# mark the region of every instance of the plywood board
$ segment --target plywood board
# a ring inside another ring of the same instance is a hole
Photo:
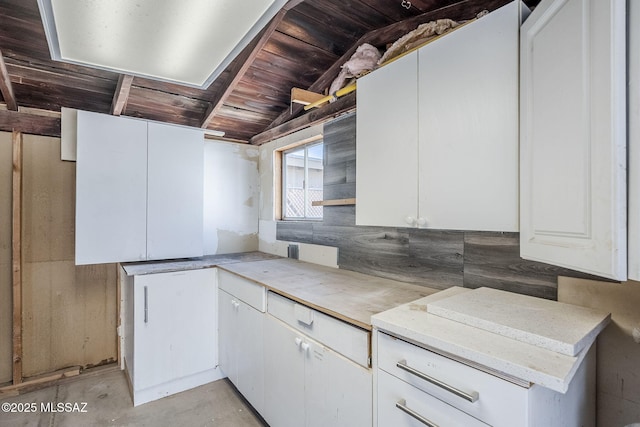
[[[0,384],[11,381],[12,377],[12,260],[11,256],[12,240],[12,203],[12,133],[0,132],[0,199],[3,203],[0,203]]]
[[[598,336],[597,351],[597,414],[599,426],[620,426],[640,422],[640,349],[640,345],[633,337],[634,327],[640,332],[640,282],[631,281],[620,283],[614,283],[565,277],[558,277],[558,300],[564,302],[611,312],[612,323]]]
[[[74,265],[75,163],[63,162],[60,158],[60,139],[25,136],[24,144],[23,215],[23,368],[25,377],[51,372],[69,366],[90,366],[117,360],[116,324],[117,284],[116,268],[114,264],[78,267]]]
[[[24,175],[23,182],[23,262],[29,263],[34,262],[74,260],[75,198],[75,163],[60,161],[60,139],[30,135],[24,135],[23,164]]]

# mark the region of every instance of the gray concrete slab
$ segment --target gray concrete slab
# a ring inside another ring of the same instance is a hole
[[[36,412],[8,413],[0,410],[0,426],[37,426],[56,427],[119,426],[123,427],[136,426],[204,426],[227,427],[262,427],[266,425],[226,379],[218,381],[184,392],[136,407],[133,406],[126,379],[122,371],[112,371],[102,375],[83,378],[22,395],[2,400],[2,403],[35,405]]]

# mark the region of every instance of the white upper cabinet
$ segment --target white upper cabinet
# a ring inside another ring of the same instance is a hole
[[[418,132],[417,122],[418,100],[417,86],[418,78],[418,52],[413,52],[363,77],[358,80],[356,133],[357,137],[356,160],[356,224],[363,225],[410,226],[418,214],[418,163],[417,154]]]
[[[78,138],[76,172],[76,243],[75,252],[77,265],[125,261],[146,260],[147,123],[143,121],[80,111],[78,111],[77,134]]]
[[[519,30],[522,10],[519,2],[512,2],[473,23],[421,48],[419,52],[419,163],[420,215],[428,228],[508,231],[517,231],[519,223],[518,210],[518,89]]]
[[[626,179],[626,45],[625,0],[549,0],[541,2],[521,28],[521,93],[520,121],[521,163],[521,254],[523,258],[540,261],[619,280],[627,278]]]
[[[176,127],[171,125],[149,122],[148,128],[147,246],[147,259],[166,259],[193,256],[201,256],[203,252],[203,195],[204,153],[203,134],[200,130]]]
[[[203,149],[203,132],[199,130],[83,111],[78,111],[77,121],[76,208],[76,265],[177,258],[203,255],[203,174],[204,170]]]
[[[529,12],[521,2],[515,1],[479,19],[450,33],[358,80],[357,103],[357,185],[356,225],[413,226],[430,228],[499,231],[518,231],[518,33],[523,14]]]

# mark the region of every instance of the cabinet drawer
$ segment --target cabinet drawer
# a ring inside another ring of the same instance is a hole
[[[443,426],[487,427],[488,425],[478,420],[426,393],[383,371],[379,371],[378,380],[378,399],[377,406],[379,426],[408,427],[424,427],[429,421],[432,425]],[[425,422],[420,421],[421,417]]]
[[[346,357],[365,367],[369,367],[370,332],[349,324],[345,322],[324,314],[272,292],[268,292],[268,312],[285,323],[329,347]]]
[[[509,426],[526,425],[528,389],[519,386],[469,366],[380,332],[378,332],[378,368],[485,422],[495,426]],[[437,385],[425,378],[425,376],[441,384]]]
[[[262,312],[266,312],[266,288],[254,282],[250,281],[232,273],[219,269],[218,270],[218,288],[241,300],[254,308]]]

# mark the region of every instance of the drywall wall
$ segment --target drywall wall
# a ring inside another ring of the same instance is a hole
[[[23,144],[22,268],[23,296],[23,375],[27,377],[56,370],[70,366],[91,366],[117,360],[116,324],[117,316],[117,280],[115,264],[74,266],[75,190],[75,163],[60,161],[60,139],[28,135],[24,135]]]
[[[205,140],[204,149],[204,218],[203,231],[204,253],[208,255],[250,251],[258,250],[258,217],[259,195],[258,162],[259,151],[257,147],[216,141]]]
[[[0,132],[0,384],[12,381],[12,133]]]
[[[558,297],[559,301],[602,310],[612,314],[612,323],[599,335],[597,343],[597,425],[602,427],[617,426],[621,427],[640,422],[640,336],[633,333],[640,334],[640,282],[628,281],[620,284],[563,277],[558,279]]]

